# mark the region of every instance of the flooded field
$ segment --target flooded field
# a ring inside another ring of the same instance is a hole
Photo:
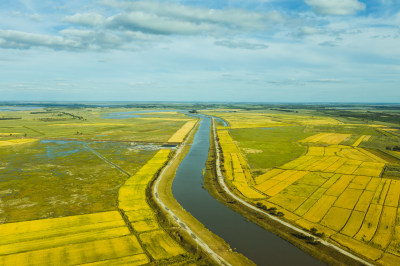
[[[79,141],[49,140],[42,140],[34,143],[21,145],[10,148],[1,148],[0,159],[0,223],[11,222],[89,213],[116,209],[116,197],[118,189],[130,175],[134,173],[151,158],[160,147],[155,145],[142,145],[138,146],[127,143],[89,142]]]

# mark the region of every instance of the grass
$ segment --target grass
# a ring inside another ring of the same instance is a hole
[[[250,168],[254,171],[259,171],[263,172],[267,169],[281,165],[292,160],[301,155],[306,151],[306,147],[296,142],[310,134],[304,132],[304,126],[289,126],[287,127],[279,127],[271,129],[261,129],[257,128],[245,129],[235,129],[231,130],[231,135],[239,144],[240,149],[246,157]]]
[[[2,178],[0,182],[0,194],[2,201],[0,208],[0,223],[13,222],[98,212],[116,209],[118,188],[132,175],[151,158],[160,147],[147,142],[165,143],[184,125],[193,119],[178,112],[144,113],[137,118],[115,119],[104,118],[104,114],[112,112],[123,112],[139,110],[130,108],[76,108],[50,107],[48,108],[22,111],[0,112],[3,117],[17,117],[22,118],[17,120],[0,120],[0,174]],[[40,186],[42,193],[36,193],[36,188]],[[134,141],[141,143],[135,145]]]
[[[0,193],[2,197],[2,204],[0,208],[0,221],[7,222],[13,222],[98,212],[111,210],[115,210],[117,206],[116,200],[119,186],[129,177],[97,156],[83,145],[86,143],[72,142],[34,142],[27,147],[24,145],[12,148],[0,147],[0,159],[3,167],[0,171],[2,178],[0,182]],[[99,144],[88,144],[95,150],[113,162],[118,164],[128,172],[135,173],[156,151],[144,150],[126,143],[115,144],[105,143]],[[36,193],[39,186],[41,193]]]
[[[162,143],[166,143],[174,134],[183,140],[189,129],[184,126],[185,132],[179,130],[183,125],[193,125],[193,119],[178,113],[155,113],[141,114],[141,118],[132,118],[115,120],[102,118],[103,110],[65,110],[54,108],[46,111],[36,113],[20,112],[14,115],[23,117],[16,123],[11,124],[6,120],[0,121],[0,131],[12,128],[13,135],[2,135],[0,142],[8,145],[0,145],[1,173],[0,190],[1,201],[0,209],[0,237],[0,263],[19,262],[20,265],[35,264],[69,264],[118,265],[125,263],[132,265],[139,265],[160,260],[164,263],[185,263],[193,260],[188,253],[160,227],[154,211],[149,205],[146,193],[149,184],[169,159],[170,149],[160,149]],[[142,141],[139,145],[130,141]],[[33,135],[30,140],[24,135]],[[40,186],[40,194],[36,191]]]

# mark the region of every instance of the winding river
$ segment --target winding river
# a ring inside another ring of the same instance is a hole
[[[246,220],[243,216],[233,211],[212,197],[203,186],[204,170],[208,155],[210,143],[209,132],[210,134],[211,120],[209,117],[202,116],[202,120],[199,127],[190,150],[179,166],[176,176],[172,185],[172,191],[174,196],[184,209],[190,213],[210,230],[222,238],[230,245],[232,249],[241,253],[253,261],[258,265],[322,265],[324,264],[288,242],[275,235],[255,224]]]

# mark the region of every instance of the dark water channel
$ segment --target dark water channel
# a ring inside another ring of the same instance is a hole
[[[241,215],[233,211],[212,197],[207,190],[202,188],[203,180],[203,171],[208,155],[210,140],[209,136],[211,123],[211,119],[203,116],[203,119],[195,136],[193,144],[189,152],[179,166],[172,188],[173,195],[183,207],[210,230],[222,238],[235,250],[241,253],[253,261],[258,265],[325,265],[291,244],[266,230],[251,222],[247,222]]]

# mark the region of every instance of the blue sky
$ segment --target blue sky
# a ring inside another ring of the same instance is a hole
[[[253,0],[241,1],[181,0],[159,1],[98,0],[94,1],[76,0],[63,1],[35,0],[0,1],[0,100],[113,101],[236,101],[263,102],[400,102],[400,0]]]

